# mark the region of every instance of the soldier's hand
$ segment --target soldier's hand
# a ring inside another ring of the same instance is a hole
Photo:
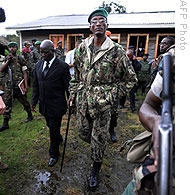
[[[10,52],[7,56],[7,58],[8,62],[12,61],[13,57],[13,56]]]

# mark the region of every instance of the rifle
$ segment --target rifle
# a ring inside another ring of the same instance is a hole
[[[171,54],[166,52],[163,56],[163,82],[162,107],[162,111],[161,115],[162,117],[161,122],[159,126],[159,138],[158,159],[158,168],[156,182],[157,180],[157,194],[160,195],[168,195],[170,194],[170,190],[172,178],[172,168],[173,146],[173,133],[172,112],[172,88],[173,90],[172,83],[172,61]]]

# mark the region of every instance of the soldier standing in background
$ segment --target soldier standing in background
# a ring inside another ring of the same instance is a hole
[[[141,95],[144,96],[145,96],[146,92],[146,88],[149,81],[150,81],[151,73],[150,74],[151,68],[149,64],[149,61],[147,60],[148,58],[148,54],[143,54],[143,59],[139,61],[141,65],[141,67],[139,71],[138,72],[138,80],[136,90],[136,94],[139,88],[141,88]]]
[[[40,47],[41,41],[36,41],[34,45],[35,45],[35,47],[31,52],[31,57],[32,71],[32,84],[33,82],[33,72],[35,68],[35,64],[41,59],[42,59],[41,52],[40,51]]]
[[[65,60],[64,48],[62,48],[62,41],[61,40],[57,42],[57,48],[55,50],[55,55],[59,58],[63,60]]]
[[[10,128],[9,127],[8,123],[11,116],[11,113],[14,99],[16,99],[24,106],[24,110],[27,112],[28,116],[25,121],[26,122],[33,120],[30,104],[27,99],[27,95],[26,94],[28,89],[28,85],[27,68],[26,62],[22,55],[17,55],[18,46],[16,42],[9,42],[8,45],[9,53],[6,57],[5,60],[0,68],[0,72],[4,73],[5,71],[6,78],[5,87],[4,85],[5,93],[5,94],[3,98],[6,105],[6,109],[3,115],[3,119],[4,119],[3,123],[0,127],[0,132]],[[23,95],[18,85],[24,78]]]
[[[22,48],[22,55],[23,55],[25,60],[26,60],[27,69],[28,77],[28,83],[30,87],[31,85],[32,70],[31,57],[31,50],[30,48],[31,44],[27,41],[25,41],[23,45],[25,46]]]

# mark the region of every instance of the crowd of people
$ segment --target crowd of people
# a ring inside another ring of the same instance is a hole
[[[84,141],[90,144],[91,149],[90,162],[92,168],[87,181],[89,189],[94,191],[98,187],[99,181],[99,173],[103,163],[105,150],[106,150],[108,134],[114,144],[117,140],[114,129],[117,125],[118,112],[118,108],[124,108],[127,97],[130,102],[130,108],[132,112],[136,111],[135,103],[137,95],[139,89],[141,89],[141,94],[145,99],[139,110],[139,118],[143,125],[147,130],[152,132],[156,145],[158,141],[157,129],[161,119],[160,110],[162,103],[162,84],[162,80],[163,54],[169,51],[175,56],[175,40],[171,37],[167,37],[162,40],[160,44],[160,52],[162,53],[156,61],[148,62],[148,53],[142,53],[142,60],[137,60],[133,50],[130,47],[127,51],[119,44],[110,39],[111,32],[107,30],[109,25],[108,20],[108,14],[105,9],[100,8],[93,11],[88,17],[89,27],[93,35],[83,40],[77,40],[74,48],[66,54],[62,46],[62,42],[58,41],[58,47],[54,48],[53,41],[46,39],[41,41],[33,38],[32,43],[25,41],[20,54],[17,54],[18,46],[16,42],[8,42],[8,48],[9,54],[3,58],[0,68],[0,72],[4,75],[1,81],[2,89],[5,93],[0,100],[0,114],[3,114],[3,123],[0,127],[0,133],[9,129],[9,122],[14,101],[16,99],[22,104],[28,115],[24,122],[29,122],[33,120],[33,116],[32,111],[35,111],[36,105],[39,104],[39,112],[44,116],[49,132],[50,139],[49,152],[49,159],[48,166],[53,167],[57,162],[60,156],[59,146],[63,141],[60,130],[62,119],[71,105],[75,107],[75,115],[80,138]],[[133,184],[133,189],[127,187],[123,194],[127,195],[134,194],[141,191],[145,191],[146,186],[142,189],[135,186],[140,184],[136,180]],[[30,104],[27,98],[27,90],[32,86],[32,99]],[[8,167],[0,161],[0,169],[2,170]],[[157,155],[156,151],[154,143],[155,156]],[[154,194],[154,189],[149,189]],[[154,161],[156,164],[157,157]]]

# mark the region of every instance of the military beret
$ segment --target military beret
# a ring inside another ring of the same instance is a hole
[[[8,47],[18,47],[18,44],[15,42],[9,42],[8,45]]]
[[[36,40],[35,45],[40,45],[41,43],[41,41],[37,41]]]
[[[95,10],[89,15],[88,20],[89,24],[90,22],[92,17],[97,16],[104,16],[106,19],[108,17],[108,13],[104,8],[100,8]]]

